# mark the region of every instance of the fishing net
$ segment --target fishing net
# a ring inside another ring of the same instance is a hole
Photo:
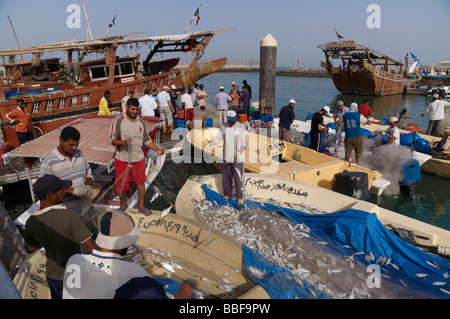
[[[291,208],[282,207],[278,202],[262,203],[246,199],[244,210],[236,210],[236,200],[226,201],[223,196],[203,185],[206,198],[197,204],[206,223],[216,229],[242,243],[247,270],[252,279],[263,287],[272,298],[372,298],[376,299],[389,298],[450,298],[450,285],[448,281],[450,262],[438,256],[431,255],[395,235],[382,225],[375,215],[365,212],[351,209],[339,212],[329,213],[315,207],[302,204],[288,203]]]

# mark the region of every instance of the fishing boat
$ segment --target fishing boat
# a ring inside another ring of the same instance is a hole
[[[420,154],[421,157],[427,160],[420,164],[421,171],[431,174],[447,178],[450,178],[450,160],[437,157],[433,157],[427,154],[418,151],[414,151],[415,154]],[[441,138],[424,134],[416,131],[416,139],[420,138],[428,143],[430,148],[433,147],[434,143],[441,140]],[[385,125],[375,124],[368,125],[364,125],[363,127],[368,130],[372,132],[381,131],[385,131],[389,126]],[[401,129],[400,131],[401,135],[410,134],[414,132],[412,131]],[[412,130],[417,130],[417,126],[410,125]],[[450,155],[450,150],[448,150],[443,153]]]
[[[7,142],[8,147],[12,149],[19,147],[15,130],[15,123],[10,123],[5,115],[17,107],[17,99],[21,97],[25,102],[27,111],[30,115],[32,127],[36,136],[41,136],[86,114],[97,114],[100,100],[106,91],[110,91],[109,107],[111,111],[120,111],[122,98],[132,89],[138,98],[147,89],[155,89],[162,90],[163,86],[174,86],[178,89],[191,87],[200,79],[223,68],[226,63],[226,58],[202,62],[198,62],[213,36],[226,30],[221,31],[195,32],[173,35],[146,37],[127,39],[133,33],[81,41],[75,40],[0,51],[0,57],[9,57],[8,63],[4,64],[5,76],[0,82],[0,119],[3,123],[0,138],[1,142]],[[127,46],[151,45],[151,50],[143,62],[143,71],[138,66],[140,54],[123,57],[116,56],[120,45]],[[167,52],[194,53],[194,58],[187,68],[176,68],[180,58],[172,58],[160,61],[153,61],[153,57]],[[57,58],[45,58],[44,53],[65,52],[68,60],[64,62]],[[29,61],[17,61],[16,56],[30,54],[34,57]],[[84,58],[90,54],[101,54],[104,58],[89,60]],[[78,52],[78,59],[74,57],[74,52]]]
[[[20,146],[4,155],[4,161],[7,162],[15,158],[34,158],[40,161],[42,159],[53,151],[59,143],[59,136],[62,129],[67,126],[73,126],[79,131],[81,136],[79,148],[91,166],[92,171],[94,178],[93,185],[94,193],[92,197],[92,203],[97,206],[104,206],[112,209],[120,207],[120,201],[114,190],[114,156],[116,151],[115,147],[109,144],[108,137],[110,126],[114,116],[85,115],[63,126]],[[157,156],[153,150],[143,147],[144,152],[146,155],[146,175],[145,188],[148,188],[159,173],[163,166],[165,161],[165,154],[161,156]],[[30,191],[34,204],[14,221],[17,226],[25,226],[26,220],[35,212],[39,210],[39,201],[35,200],[33,192],[31,188],[32,181],[29,173],[27,175],[29,179]],[[150,135],[155,142],[159,144],[158,137],[159,133],[160,119],[153,117],[143,117]],[[138,202],[138,195],[134,183],[127,198],[127,207],[134,208]],[[27,165],[24,169],[28,170]]]
[[[393,59],[384,54],[359,44],[353,40],[348,41],[330,42],[318,46],[325,54],[326,61],[321,63],[322,67],[326,69],[330,75],[337,90],[344,94],[349,94],[375,96],[382,96],[406,93],[408,88],[421,79],[414,76],[408,77],[406,68],[404,63]],[[333,61],[338,59],[343,63],[339,66],[334,66]]]
[[[252,251],[253,259],[245,259],[248,264],[253,261],[260,271],[271,275],[259,277],[257,281],[271,295],[281,291],[288,291],[299,284],[294,293],[309,284],[318,290],[306,289],[315,298],[344,298],[423,298],[422,293],[435,295],[431,298],[450,298],[450,293],[448,280],[450,267],[450,232],[446,230],[382,208],[374,204],[347,196],[297,180],[270,175],[246,173],[244,178],[245,196],[244,205],[238,205],[236,199],[226,199],[223,195],[222,178],[220,174],[204,176],[191,176],[178,193],[175,206],[177,214],[204,223],[210,227],[240,241]],[[367,274],[370,265],[379,267],[384,279],[380,289],[368,289]],[[414,290],[420,294],[413,296],[408,293]],[[361,264],[360,270],[356,263],[357,255]],[[390,287],[389,278],[397,282]],[[298,275],[302,283],[295,280]]]
[[[150,216],[145,216],[134,209],[125,211],[132,216],[141,233],[136,245],[130,248],[125,258],[130,261],[142,265],[150,275],[169,287],[168,293],[173,292],[182,284],[187,283],[191,286],[194,298],[199,299],[209,298],[216,299],[224,298],[231,299],[266,299],[270,297],[262,287],[252,281],[247,272],[246,266],[243,260],[242,245],[214,230],[209,231],[203,224],[172,213],[164,216],[158,211],[153,211]],[[14,283],[23,299],[50,299],[50,293],[45,278],[46,259],[44,250],[40,250],[28,256],[20,267],[14,279]]]
[[[344,172],[367,174],[367,190],[370,190],[377,179],[382,178],[380,173],[371,169],[354,164],[316,152],[311,149],[264,135],[247,132],[249,146],[246,150],[244,167],[247,172],[265,174],[272,174],[277,176],[286,177],[305,182],[328,189],[332,189],[332,183],[336,174]],[[202,151],[203,156],[220,168],[220,164],[222,160],[223,141],[212,149],[208,147],[208,143],[214,139],[219,129],[217,128],[206,128],[202,130],[192,130],[187,133],[186,140],[196,149]],[[357,192],[356,188],[350,190],[353,191]]]

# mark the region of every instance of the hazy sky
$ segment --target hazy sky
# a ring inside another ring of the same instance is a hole
[[[88,10],[90,24],[94,37],[103,37],[115,14],[117,17],[109,35],[136,32],[146,32],[132,37],[160,35],[183,33],[187,23],[192,18],[197,6],[201,3],[199,25],[192,24],[188,31],[204,31],[237,28],[236,30],[216,35],[206,50],[205,59],[224,57],[239,59],[258,59],[260,40],[270,33],[278,42],[277,67],[292,67],[300,57],[300,67],[319,67],[324,55],[317,45],[337,40],[335,29],[347,40],[352,40],[381,52],[395,59],[403,61],[406,53],[413,52],[420,60],[423,65],[450,60],[450,53],[448,41],[450,28],[450,0],[340,0],[280,0],[276,1],[256,0],[187,0],[157,1],[131,0],[127,1],[111,0],[85,0]],[[17,45],[7,15],[11,18],[21,47],[75,39],[82,40],[87,38],[85,21],[81,0],[0,0],[0,49],[16,49]],[[72,3],[81,7],[81,28],[68,28],[66,22],[71,13],[65,10]],[[380,10],[377,17],[377,11],[366,12],[370,4],[376,4]],[[366,24],[368,19],[373,22],[379,22],[379,27],[371,28]],[[134,54],[136,49],[128,49],[125,53]],[[191,54],[184,57],[191,58]]]

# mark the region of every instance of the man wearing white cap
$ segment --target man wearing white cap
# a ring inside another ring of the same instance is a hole
[[[319,112],[314,113],[311,122],[310,139],[310,143],[309,148],[314,150],[319,153],[321,146],[322,142],[321,135],[321,131],[328,131],[329,127],[323,124],[323,115],[329,114],[330,113],[330,109],[328,106],[324,106]]]
[[[376,134],[386,136],[387,138],[387,144],[401,145],[400,144],[400,131],[398,127],[397,126],[398,119],[396,117],[392,117],[389,119],[389,123],[390,127],[384,132],[377,132],[370,134],[372,135]]]
[[[439,137],[440,125],[441,121],[445,118],[445,107],[450,106],[450,103],[444,100],[437,94],[432,95],[433,101],[428,107],[425,112],[420,115],[423,116],[428,113],[430,114],[429,121],[426,134]]]
[[[129,215],[121,212],[106,212],[100,220],[100,231],[96,239],[96,244],[98,248],[93,250],[91,254],[87,255],[78,254],[71,257],[67,262],[64,277],[63,299],[111,299],[115,298],[126,299],[146,298],[157,299],[164,299],[173,298],[171,294],[166,294],[165,290],[161,283],[151,277],[141,265],[126,261],[123,258],[129,247],[135,245],[141,234],[139,229]],[[191,287],[187,286],[189,292]]]
[[[218,114],[218,123],[219,127],[224,123],[228,122],[227,121],[228,102],[232,102],[230,101],[232,100],[230,96],[224,92],[224,87],[220,85],[219,92],[215,97],[215,103],[217,108]]]
[[[223,151],[222,174],[222,179],[224,195],[229,200],[232,196],[232,191],[233,179],[234,179],[237,202],[238,205],[244,205],[243,191],[244,187],[243,181],[244,177],[244,171],[245,149],[247,145],[247,136],[245,126],[241,123],[236,121],[236,112],[232,110],[227,112],[227,119],[228,121],[221,126],[215,139],[208,144],[210,148],[218,144],[223,140]]]
[[[280,140],[289,141],[290,137],[290,129],[291,125],[295,119],[295,114],[293,109],[296,103],[295,99],[290,99],[287,106],[284,106],[281,110],[279,114],[279,138]]]
[[[351,155],[354,148],[355,151],[356,163],[360,163],[361,158],[364,150],[364,138],[363,134],[361,130],[360,124],[370,124],[370,121],[358,112],[358,105],[352,103],[349,108],[349,112],[343,115],[340,119],[340,124],[344,124],[345,138],[344,142],[345,150],[345,161],[350,161]]]

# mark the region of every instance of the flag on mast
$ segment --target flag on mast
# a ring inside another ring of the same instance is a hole
[[[340,42],[341,40],[341,39],[345,38],[339,34],[338,33],[336,29],[335,30],[336,34]]]
[[[196,10],[193,17],[192,17],[191,21],[187,23],[187,26],[184,32],[185,33],[186,33],[188,29],[194,20],[194,19],[198,19],[196,20],[196,24],[197,26],[200,19],[200,15],[199,10],[202,5],[202,3],[200,3],[200,4]]]
[[[117,16],[117,14],[116,14],[113,19],[111,23],[110,23],[106,32],[105,37],[106,37],[109,32],[109,30],[113,27],[111,26],[115,25],[115,20]]]

